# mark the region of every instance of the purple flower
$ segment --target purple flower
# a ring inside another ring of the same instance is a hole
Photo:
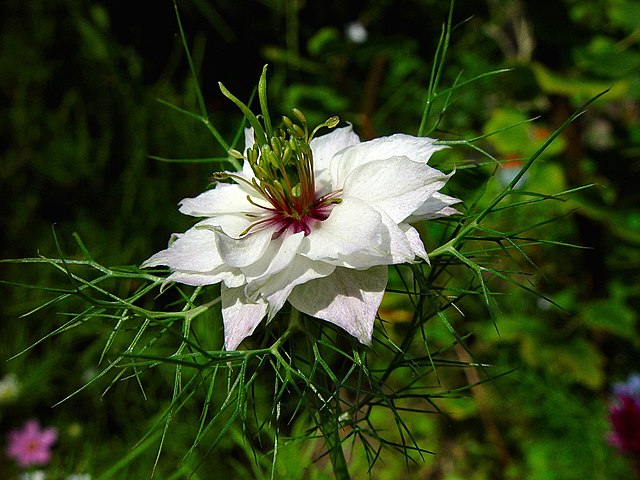
[[[52,427],[46,428],[41,430],[37,420],[30,420],[26,422],[21,430],[15,430],[9,433],[8,438],[8,446],[6,452],[7,456],[16,460],[20,467],[25,468],[36,465],[45,465],[51,460],[51,447],[55,444],[58,435],[56,429]]]
[[[635,397],[640,398],[640,374],[636,373],[630,375],[627,381],[623,383],[616,383],[613,387],[613,392],[615,396],[619,396],[624,395],[630,397]]]
[[[608,437],[611,444],[618,448],[621,453],[627,454],[640,460],[640,375],[635,374],[630,376],[627,382],[614,385],[613,389],[614,395],[614,400],[610,408],[610,420],[613,430]]]

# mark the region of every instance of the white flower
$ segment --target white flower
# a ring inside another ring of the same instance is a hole
[[[266,316],[269,322],[288,300],[293,307],[304,313],[339,326],[365,344],[370,344],[375,317],[387,283],[387,265],[429,260],[424,245],[411,222],[458,213],[451,206],[460,200],[438,193],[450,177],[426,164],[433,152],[444,148],[434,144],[434,139],[398,134],[362,143],[349,126],[298,145],[293,152],[283,152],[293,141],[285,138],[273,151],[283,158],[295,158],[286,163],[254,143],[252,130],[246,132],[245,160],[242,172],[229,173],[236,183],[218,183],[215,188],[181,202],[180,212],[204,219],[183,234],[177,234],[169,247],[145,261],[143,267],[166,265],[174,271],[166,280],[197,286],[220,283],[226,350],[233,350],[252,333]]]
[[[45,480],[46,476],[45,471],[41,470],[34,470],[34,471],[22,473],[18,476],[19,480]]]
[[[360,44],[366,42],[368,38],[368,32],[365,27],[363,23],[358,20],[346,24],[345,28],[345,32],[348,39],[354,43]]]

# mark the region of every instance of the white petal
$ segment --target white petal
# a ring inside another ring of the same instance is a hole
[[[222,183],[218,183],[215,188],[206,191],[194,198],[186,198],[181,201],[179,211],[184,214],[199,217],[212,217],[225,214],[261,214],[265,211],[251,204],[247,199],[249,195],[254,202],[263,205],[268,206],[262,197],[258,196],[253,189],[238,184]]]
[[[430,263],[429,259],[424,245],[418,231],[413,227],[405,223],[402,223],[397,226],[404,232],[406,238],[410,245],[414,255],[425,260],[429,265]]]
[[[273,229],[263,228],[247,234],[238,239],[227,235],[221,232],[216,232],[218,250],[223,261],[228,265],[234,267],[246,267],[258,261],[265,253],[271,241],[273,233]]]
[[[336,128],[329,133],[315,138],[311,140],[310,145],[313,153],[314,165],[320,168],[329,168],[330,162],[333,156],[340,151],[347,147],[361,143],[358,135],[354,133],[351,125],[341,128]]]
[[[267,304],[264,300],[259,299],[255,302],[249,301],[244,295],[243,288],[234,288],[230,289],[223,286],[221,288],[222,310],[224,327],[225,349],[229,351],[237,349],[238,345],[247,337],[251,335],[265,316],[267,311]]]
[[[200,286],[216,284],[222,282],[228,287],[239,287],[245,283],[245,277],[236,270],[229,269],[228,270],[219,269],[211,272],[203,273],[184,271],[176,271],[169,275],[163,283],[177,282],[188,285],[195,286]]]
[[[248,128],[244,128],[244,148],[245,148],[243,153],[244,153],[246,157],[246,151],[255,144],[255,140],[254,131],[252,127]]]
[[[414,162],[426,164],[433,153],[445,148],[444,146],[434,145],[435,140],[427,137],[418,137],[402,134],[396,134],[388,137],[383,137],[355,145],[344,150],[335,155],[331,161],[331,170],[332,186],[334,190],[342,188],[347,177],[356,167],[378,160],[401,156],[407,157]]]
[[[165,284],[173,281],[194,286],[211,285],[222,281],[228,286],[238,286],[245,283],[245,276],[238,270],[227,265],[219,254],[216,239],[216,233],[212,231],[194,227],[183,234],[176,235],[176,240],[166,249],[155,254],[142,264],[143,268],[161,265],[169,266],[174,272],[165,280]]]
[[[422,206],[428,199],[444,186],[449,177],[441,172],[425,164],[415,162],[406,157],[393,157],[382,160],[373,161],[358,167],[349,174],[345,181],[343,193],[345,197],[357,197],[378,209],[386,212],[396,223],[400,223]]]
[[[460,213],[454,208],[449,206],[455,204],[462,202],[459,199],[439,193],[435,193],[408,218],[408,222],[415,222],[420,220],[433,219]]]
[[[243,233],[247,232],[249,228],[259,217],[251,217],[241,214],[223,214],[208,218],[207,218],[196,224],[196,227],[200,229],[222,232],[233,239],[240,239],[245,237]],[[256,233],[253,230],[251,234]]]
[[[310,144],[313,154],[316,185],[316,190],[319,195],[323,195],[331,192],[330,162],[334,155],[345,148],[360,143],[360,139],[353,131],[351,125],[346,126],[348,127],[338,128],[325,135],[312,139]]]
[[[203,230],[193,227],[181,235],[177,236],[176,240],[166,249],[155,254],[142,264],[142,268],[164,265],[176,270],[185,270],[195,272],[206,272],[211,271],[223,265],[224,261],[219,254],[215,239],[216,235],[214,232]]]
[[[264,282],[268,277],[277,273],[287,268],[294,258],[297,253],[304,236],[304,232],[300,232],[292,235],[283,235],[275,240],[271,240],[267,248],[259,259],[254,263],[242,268],[242,272],[246,277],[248,282],[254,281],[258,283]]]
[[[246,153],[248,149],[254,145],[255,141],[253,128],[244,128],[244,134],[245,148],[243,152],[246,159]],[[244,161],[242,168],[242,177],[249,180],[255,176],[253,171],[247,161]]]
[[[382,245],[384,228],[382,224],[380,214],[361,200],[354,198],[343,198],[342,202],[334,207],[329,217],[313,227],[310,234],[304,238],[301,253],[312,260],[317,260],[337,264],[342,264],[343,258],[358,252],[371,252],[376,251],[383,255],[384,248],[380,249]]]
[[[311,281],[296,287],[289,296],[289,300],[292,305],[303,313],[328,321],[340,327],[364,344],[370,345],[375,317],[387,284],[387,267],[378,266],[362,271],[339,268],[330,276]]]
[[[314,262],[303,256],[297,255],[287,268],[270,277],[268,282],[263,288],[263,294],[267,296],[270,304],[277,303],[280,296],[284,295],[281,306],[292,291],[294,287],[318,278],[326,277],[332,274],[336,268],[335,266],[320,262]]]
[[[417,254],[411,239],[409,239],[405,230],[401,227],[403,224],[398,225],[387,215],[383,212],[378,212],[381,217],[382,228],[381,235],[381,242],[377,245],[370,244],[368,249],[352,253],[347,256],[340,255],[338,261],[324,260],[338,266],[362,270],[379,265],[389,265],[414,262]]]
[[[314,262],[304,257],[297,255],[292,263],[284,270],[276,274],[269,277],[267,282],[263,283],[260,293],[269,303],[268,318],[270,321],[281,308],[289,296],[292,290],[297,286],[313,280],[331,275],[337,267],[321,262]]]
[[[376,264],[397,264],[411,262],[415,260],[416,253],[411,239],[407,235],[407,230],[403,229],[403,224],[397,225],[394,220],[384,213],[380,211],[382,220],[387,231],[382,235],[385,240],[384,244],[388,245],[388,249],[385,253],[388,258],[389,262],[380,262]]]

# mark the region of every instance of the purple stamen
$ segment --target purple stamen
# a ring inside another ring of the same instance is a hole
[[[315,223],[326,220],[329,216],[335,204],[328,204],[320,202],[319,205],[312,207],[307,214],[298,217],[294,217],[281,212],[276,213],[268,219],[265,223],[276,226],[277,229],[273,236],[274,240],[286,232],[292,234],[304,232],[305,237],[309,235]]]

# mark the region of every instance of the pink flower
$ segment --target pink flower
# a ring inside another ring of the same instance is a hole
[[[56,429],[52,427],[41,430],[37,420],[30,420],[26,422],[21,430],[15,430],[9,433],[8,440],[8,446],[6,452],[7,456],[16,460],[19,465],[24,468],[36,465],[45,465],[51,460],[51,447],[55,444],[58,434]]]
[[[610,407],[610,414],[609,418],[613,431],[609,434],[608,441],[622,453],[627,454],[637,462],[640,462],[640,375],[635,374],[630,376],[627,382],[613,385],[614,399]]]

